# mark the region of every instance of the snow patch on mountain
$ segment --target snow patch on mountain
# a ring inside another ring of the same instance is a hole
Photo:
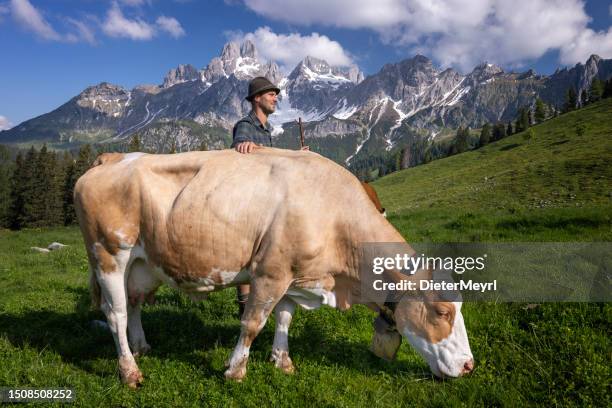
[[[362,141],[357,147],[355,152],[344,161],[348,165],[352,159],[356,156],[365,144],[370,139],[372,130],[380,120],[383,113],[385,109],[386,105],[391,99],[388,97],[384,97],[376,103],[374,107],[370,112],[368,120],[368,124],[372,122],[372,117],[374,112],[378,109],[378,113],[374,122],[372,125],[367,127],[366,133],[366,137]]]
[[[332,114],[333,117],[337,119],[344,120],[348,119],[351,116],[360,108],[357,106],[352,106],[348,107],[346,98],[342,98],[342,106]]]
[[[275,136],[283,133],[284,131],[282,124],[296,121],[301,117],[303,122],[317,121],[322,119],[326,116],[328,112],[320,112],[316,109],[312,109],[306,112],[291,106],[290,98],[286,89],[281,89],[275,112],[269,116],[269,121],[273,128],[272,135]],[[287,82],[280,82],[284,86]]]

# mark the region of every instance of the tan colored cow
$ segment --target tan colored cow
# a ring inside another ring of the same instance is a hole
[[[133,356],[150,350],[140,320],[140,306],[163,282],[181,290],[195,299],[204,298],[207,293],[246,282],[251,283],[251,293],[242,319],[239,341],[229,360],[225,377],[240,380],[245,376],[250,346],[274,308],[276,315],[276,328],[272,356],[276,366],[289,373],[294,370],[288,351],[287,335],[295,304],[311,309],[323,304],[344,309],[357,302],[369,303],[373,309],[387,312],[399,332],[423,355],[436,375],[456,377],[470,371],[473,363],[459,303],[402,300],[393,308],[360,297],[359,244],[363,242],[405,242],[399,233],[377,210],[356,178],[345,169],[315,153],[264,148],[243,156],[233,150],[160,155],[138,153],[101,155],[90,170],[75,185],[75,206],[91,266],[90,282],[94,301],[105,313],[116,344],[122,381],[135,388],[143,379]]]

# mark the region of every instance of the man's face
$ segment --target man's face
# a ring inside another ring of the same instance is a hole
[[[253,100],[261,109],[266,115],[270,115],[275,111],[276,107],[277,99],[277,95],[275,91],[269,91],[254,97]]]

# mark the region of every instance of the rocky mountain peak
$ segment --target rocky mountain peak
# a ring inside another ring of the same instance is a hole
[[[475,67],[472,72],[467,75],[466,80],[470,85],[474,86],[487,83],[494,79],[494,77],[500,75],[504,73],[503,69],[497,65],[486,62],[483,62]]]
[[[78,98],[86,98],[91,97],[112,95],[119,94],[127,92],[123,87],[113,84],[106,82],[102,82],[96,85],[88,87],[82,92],[78,96]]]
[[[178,67],[170,70],[165,77],[162,87],[164,88],[168,88],[174,85],[188,81],[200,79],[200,73],[193,65],[189,64],[180,64]]]
[[[593,54],[592,54],[586,62],[586,65],[596,65],[601,61],[601,57],[599,55]]]
[[[220,56],[221,60],[226,61],[234,60],[241,56],[240,53],[240,49],[239,44],[233,41],[229,41],[231,42],[226,43],[223,48]]]
[[[242,44],[240,48],[240,56],[244,58],[249,58],[258,59],[258,54],[255,45],[252,41],[247,39]]]

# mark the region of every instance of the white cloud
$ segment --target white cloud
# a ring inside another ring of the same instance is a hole
[[[407,10],[400,0],[378,0],[374,1],[366,0],[311,0],[307,2],[296,0],[244,0],[245,5],[262,16],[291,23],[303,25],[319,24],[349,28],[384,28],[400,23],[407,17]]]
[[[332,65],[336,65],[347,66],[353,64],[352,59],[339,43],[330,39],[326,36],[315,33],[305,36],[296,33],[290,34],[276,34],[268,27],[261,27],[251,33],[230,32],[226,33],[232,40],[242,41],[246,39],[253,41],[260,56],[267,60],[272,60],[282,65],[284,69],[293,67],[299,62],[307,56],[311,56],[323,59]]]
[[[48,23],[40,12],[27,0],[11,0],[10,4],[12,13],[14,19],[25,28],[33,32],[43,39],[58,41],[62,41],[62,36],[54,30],[54,28]]]
[[[177,38],[185,35],[185,32],[179,21],[172,17],[167,17],[163,15],[157,18],[156,22],[160,29],[169,33],[172,37]]]
[[[124,37],[136,40],[150,40],[155,34],[155,28],[141,19],[128,19],[123,14],[117,3],[115,2],[108,11],[106,19],[102,25],[102,30],[108,35],[112,37]]]
[[[97,43],[95,38],[94,29],[88,25],[84,22],[71,18],[66,18],[66,21],[76,29],[77,34],[67,34],[68,41],[73,42],[78,42],[83,41],[93,45]]]
[[[612,28],[609,28],[607,32],[594,32],[593,30],[589,29],[584,30],[574,41],[562,47],[561,52],[561,62],[567,64],[572,64],[576,62],[585,61],[591,54],[596,54],[603,58],[612,58]]]
[[[67,42],[71,43],[84,41],[94,45],[95,37],[93,29],[83,22],[73,18],[61,18],[66,25],[73,27],[75,31],[62,34],[56,31],[53,27],[43,16],[42,12],[37,9],[27,0],[11,0],[10,5],[10,10],[14,19],[21,25],[28,30],[36,34],[37,36],[46,40]],[[0,15],[4,12],[2,7],[8,7],[0,3]]]
[[[0,115],[0,131],[3,130],[7,130],[12,128],[13,126],[13,124],[4,116]]]
[[[564,64],[584,61],[581,56],[592,53],[601,53],[608,57],[609,34],[592,32],[587,26],[591,18],[585,13],[583,0],[371,0],[311,0],[306,3],[300,0],[243,0],[246,6],[261,16],[288,23],[307,26],[315,24],[352,29],[368,29],[379,33],[383,42],[405,48],[412,52],[419,51],[434,58],[443,65],[454,65],[466,70],[485,60],[499,64],[516,65],[528,60],[538,58],[551,49],[560,51]]]

